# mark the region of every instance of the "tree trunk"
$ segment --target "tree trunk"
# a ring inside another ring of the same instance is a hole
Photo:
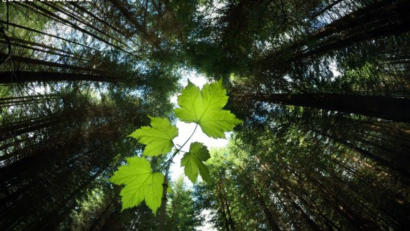
[[[34,29],[20,25],[9,22],[8,22],[1,20],[0,21],[0,22],[8,25],[14,27],[26,30],[32,32],[38,33],[46,36],[51,37],[67,42],[81,46],[87,49],[98,51],[99,51],[98,49],[91,47],[88,46],[74,41],[63,38],[62,37],[47,33],[43,32],[39,30]]]
[[[44,82],[49,81],[83,81],[104,82],[109,82],[113,83],[120,82],[124,82],[125,79],[120,77],[109,76],[86,74],[65,73],[57,72],[34,72],[19,71],[15,72],[0,72],[0,83],[7,84],[13,83],[32,82],[40,81]]]
[[[232,231],[235,231],[235,222],[233,220],[231,213],[229,202],[226,194],[225,189],[221,181],[220,180],[221,189],[223,193],[222,194],[222,198],[225,204],[226,208],[226,210],[228,217],[229,224]]]
[[[280,229],[272,214],[269,209],[264,200],[262,196],[253,183],[254,182],[249,181],[251,185],[252,189],[255,194],[254,197],[256,197],[257,200],[262,208],[269,225],[273,231],[280,231]]]
[[[354,143],[348,142],[332,135],[322,132],[318,132],[318,133],[331,139],[353,150],[367,158],[368,158],[374,161],[378,164],[384,167],[386,167],[398,173],[399,173],[407,179],[404,180],[408,181],[410,178],[410,173],[407,167],[408,166],[402,166],[400,162],[401,161],[396,161],[393,163],[375,154],[355,145]]]
[[[164,178],[164,181],[162,185],[163,186],[162,199],[161,205],[159,209],[159,224],[157,228],[158,231],[164,231],[165,229],[166,217],[166,211],[167,195],[168,181],[168,175],[170,166],[172,162],[169,162],[168,164]]]
[[[130,39],[133,33],[132,33],[124,28],[122,27],[120,28],[112,25],[106,22],[85,8],[79,5],[75,2],[71,2],[70,4],[84,12],[101,23],[114,30],[120,34],[124,36],[128,39]]]
[[[126,5],[129,3],[118,0],[109,0],[117,9],[121,11],[121,12],[129,22],[130,22],[135,26],[137,34],[138,34],[145,40],[149,42],[157,48],[160,49],[160,42],[158,38],[155,34],[150,34],[147,30],[146,26],[139,23],[132,13],[127,9],[131,8]]]
[[[369,5],[361,9],[355,11],[335,21],[312,33],[308,33],[304,38],[289,45],[283,50],[276,51],[269,55],[260,63],[259,67],[270,66],[275,63],[287,63],[300,60],[304,58],[323,54],[351,46],[359,42],[380,38],[386,36],[403,33],[409,31],[410,27],[406,26],[410,23],[410,18],[407,13],[410,9],[410,3],[406,0],[381,0]],[[296,51],[292,54],[288,51]]]
[[[347,113],[351,113],[391,120],[398,122],[405,122],[410,123],[410,99],[404,99],[375,96],[348,95],[336,94],[271,94],[269,95],[251,95],[243,97],[239,96],[239,98],[263,102],[276,103],[287,105],[301,106],[341,112]]]
[[[39,66],[43,65],[48,66],[62,68],[64,68],[72,70],[87,71],[96,73],[99,72],[97,69],[95,69],[87,67],[83,67],[66,64],[53,62],[36,59],[29,58],[20,56],[13,56],[13,60],[17,62],[18,63],[20,62],[34,65]],[[0,52],[0,59],[5,59],[7,56],[8,55],[2,54]]]
[[[227,213],[225,212],[226,208],[226,205],[223,196],[223,192],[219,182],[217,184],[217,196],[219,200],[220,204],[220,208],[224,222],[225,227],[226,231],[231,231],[229,221],[227,217]]]
[[[38,4],[28,4],[30,3],[23,4],[18,2],[14,2],[14,4],[16,4],[26,8],[36,13],[57,21],[65,25],[70,26],[75,29],[96,39],[120,50],[131,55],[133,55],[133,54],[116,45],[101,37],[84,29],[73,23],[68,20],[65,19],[42,7],[37,5]]]

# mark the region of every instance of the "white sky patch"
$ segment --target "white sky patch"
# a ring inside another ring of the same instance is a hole
[[[44,86],[37,86],[39,85],[35,86],[34,91],[35,93],[40,94],[45,94],[47,92],[51,92],[51,91],[48,85],[46,87]]]
[[[332,60],[329,66],[330,69],[333,74],[332,82],[333,81],[338,77],[342,75],[341,74],[338,70],[339,69],[337,64],[335,60]]]
[[[202,215],[205,219],[204,225],[197,230],[200,231],[215,231],[217,230],[213,227],[212,223],[208,222],[212,219],[212,215],[210,210],[206,209],[201,211],[201,217]]]
[[[222,1],[209,1],[208,3],[203,5],[198,8],[198,12],[205,17],[203,18],[206,19],[211,19],[213,23],[216,23],[216,19],[222,16],[220,12],[219,11],[224,8],[227,4],[226,2]]]

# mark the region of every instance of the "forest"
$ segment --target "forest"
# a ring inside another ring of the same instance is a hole
[[[410,0],[146,0],[30,1],[2,0],[0,7],[0,231],[59,230],[84,231],[88,230],[245,231],[261,230],[290,231],[410,230]],[[202,132],[212,141],[202,144],[205,139],[192,137],[195,132]],[[182,142],[175,137],[188,133]],[[194,125],[188,129],[179,125],[186,123]],[[221,141],[224,145],[212,146]]]

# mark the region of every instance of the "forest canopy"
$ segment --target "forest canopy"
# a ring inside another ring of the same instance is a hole
[[[410,74],[410,0],[150,0],[29,1],[0,1],[0,230],[271,230],[275,231],[294,230],[408,230],[410,223]],[[227,146],[217,148],[207,147],[201,139],[179,144],[174,138],[184,131],[176,125],[181,122],[194,123],[196,129],[215,139],[228,138]],[[171,176],[170,165],[183,167],[184,176]],[[204,86],[193,85],[196,75],[208,80]],[[139,178],[128,178],[128,173],[139,174]]]

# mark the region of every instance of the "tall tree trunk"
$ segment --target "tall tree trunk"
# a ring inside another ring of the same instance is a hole
[[[77,203],[74,203],[76,197],[78,197],[80,193],[86,189],[103,171],[105,169],[101,169],[79,187],[75,190],[66,198],[58,204],[54,210],[49,213],[47,217],[43,218],[36,226],[36,230],[40,230],[44,227],[55,226],[60,222],[56,222],[55,219],[59,217],[64,218],[59,210],[70,203],[72,203],[72,204],[69,208],[74,206]],[[70,210],[66,208],[67,212],[71,212]]]
[[[83,67],[66,64],[47,61],[36,59],[19,56],[13,56],[14,61],[24,63],[30,64],[38,66],[44,65],[46,66],[55,67],[73,70],[84,71],[88,71],[93,73],[97,73],[101,71],[88,67]],[[2,54],[0,52],[0,59],[5,59],[7,56],[8,55]]]
[[[259,203],[260,207],[261,206],[269,225],[273,231],[280,231],[280,229],[272,214],[270,210],[266,204],[264,199],[263,198],[263,197],[259,191],[255,186],[252,181],[251,182],[249,178],[249,181],[251,185],[252,191],[253,191],[255,195],[254,196]]]
[[[410,123],[410,110],[407,109],[410,107],[410,99],[404,99],[375,96],[348,95],[336,94],[270,94],[268,95],[261,95],[235,96],[240,99],[244,99],[256,101],[299,106],[308,107],[340,112],[357,114],[401,122],[405,122]]]
[[[88,46],[62,37],[47,33],[44,32],[39,30],[34,29],[20,25],[10,22],[5,22],[7,21],[0,20],[0,22],[8,25],[14,27],[18,28],[31,32],[38,33],[43,35],[61,40],[72,44],[78,45],[87,49],[98,51],[98,49],[91,47]]]
[[[318,132],[318,133],[331,139],[345,146],[350,148],[360,154],[367,158],[368,158],[374,161],[380,165],[388,168],[401,174],[407,179],[404,180],[409,181],[410,179],[410,173],[407,167],[402,165],[399,160],[393,163],[373,153],[363,149],[363,148],[357,146],[356,144],[348,142],[332,135],[322,132]]]
[[[226,211],[226,206],[225,202],[223,198],[223,192],[221,187],[220,186],[219,181],[217,184],[216,190],[217,188],[217,197],[220,205],[219,207],[222,214],[221,214],[223,218],[224,223],[226,231],[230,231],[231,230],[230,227],[229,222]]]
[[[386,36],[403,33],[409,31],[410,27],[406,26],[410,23],[410,18],[407,13],[410,9],[410,3],[406,0],[382,0],[368,5],[361,9],[355,11],[335,21],[312,33],[307,35],[302,39],[289,45],[282,51],[274,52],[261,61],[259,67],[270,66],[275,63],[286,63],[300,60],[304,58],[323,54],[351,46],[359,42],[376,39]],[[292,55],[289,51],[293,51]]]
[[[223,182],[221,181],[218,182],[218,183],[222,192],[221,197],[225,205],[226,211],[228,218],[229,225],[232,231],[235,231],[235,222],[233,221],[233,217],[232,217],[229,203]]]
[[[68,73],[56,72],[37,72],[19,71],[14,72],[0,72],[0,83],[8,84],[13,83],[32,82],[43,81],[41,82],[52,81],[82,81],[105,82],[112,82],[114,83],[119,82],[123,82],[127,79],[119,77],[99,75],[85,74]]]
[[[168,181],[168,175],[170,166],[172,162],[169,162],[167,166],[166,172],[164,176],[164,181],[162,185],[163,187],[162,197],[161,201],[161,205],[158,212],[159,212],[159,224],[157,228],[158,231],[163,231],[165,230],[166,216],[166,209],[167,197]]]
[[[30,132],[31,132],[54,125],[58,124],[62,122],[61,120],[66,116],[62,115],[61,116],[49,117],[50,118],[40,119],[33,122],[29,121],[26,122],[28,123],[18,123],[17,125],[0,128],[0,132],[2,133],[0,136],[0,141],[4,141],[11,138]]]
[[[309,21],[311,21],[315,19],[320,15],[331,9],[333,7],[343,1],[344,0],[335,0],[334,2],[328,5],[318,12],[311,16],[310,17]]]
[[[131,55],[135,55],[131,53],[118,46],[103,38],[99,36],[94,33],[92,33],[65,19],[42,7],[37,5],[38,4],[30,4],[28,3],[24,4],[17,2],[13,2],[13,3],[26,8],[40,15],[42,15],[51,19],[53,19],[65,25],[70,26],[75,29],[96,39],[120,50]]]
[[[138,21],[130,11],[127,9],[131,8],[127,6],[129,4],[125,1],[117,0],[109,0],[117,9],[121,11],[121,12],[129,22],[133,24],[136,29],[136,33],[141,36],[144,40],[149,42],[157,48],[160,49],[160,42],[158,38],[155,34],[151,33],[149,33],[146,27],[147,26],[140,23]]]
[[[74,2],[69,3],[71,4],[78,9],[79,9],[92,17],[101,23],[114,30],[120,34],[124,36],[128,39],[130,39],[133,33],[127,30],[121,26],[122,27],[119,27],[112,25],[108,23],[102,19],[98,17],[94,14],[85,8]]]

